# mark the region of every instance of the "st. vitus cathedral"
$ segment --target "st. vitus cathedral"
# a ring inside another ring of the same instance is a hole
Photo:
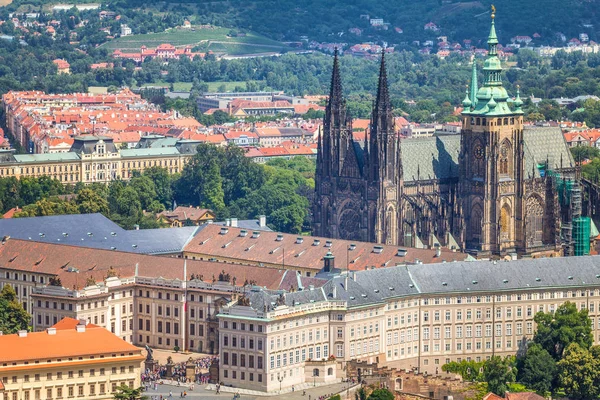
[[[313,235],[414,247],[442,246],[468,252],[479,258],[495,256],[550,256],[569,252],[573,219],[580,216],[581,204],[577,169],[559,127],[524,127],[522,105],[518,90],[514,99],[510,98],[501,81],[502,66],[497,51],[498,40],[496,35],[493,12],[488,42],[489,51],[483,66],[484,82],[479,89],[474,63],[472,82],[463,102],[462,133],[421,138],[400,138],[395,128],[388,91],[385,57],[382,53],[378,88],[368,132],[363,140],[354,140],[351,122],[343,95],[337,52],[334,61],[330,94],[318,147],[315,194],[313,206]]]

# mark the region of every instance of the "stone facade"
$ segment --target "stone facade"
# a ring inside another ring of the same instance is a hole
[[[330,96],[318,149],[315,195],[313,205],[313,233],[320,236],[417,247],[441,246],[463,250],[480,258],[515,256],[551,256],[570,251],[569,234],[561,242],[561,228],[568,229],[574,217],[580,216],[580,204],[576,202],[559,202],[557,180],[571,180],[578,189],[578,173],[560,129],[536,129],[524,126],[521,100],[518,93],[512,107],[507,106],[509,97],[501,82],[501,67],[496,50],[498,42],[493,21],[488,41],[489,53],[484,64],[484,84],[478,89],[475,65],[471,87],[463,103],[461,134],[400,140],[395,132],[387,87],[385,60],[382,56],[378,93],[373,110],[369,133],[363,142],[354,140],[351,122],[343,99],[337,54],[334,63]]]

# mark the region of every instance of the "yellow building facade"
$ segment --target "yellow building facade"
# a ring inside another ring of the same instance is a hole
[[[155,167],[165,168],[170,173],[178,173],[182,171],[184,165],[195,153],[195,149],[199,142],[184,140],[171,147],[130,149],[117,149],[111,138],[90,135],[76,138],[70,152],[62,153],[30,154],[15,154],[10,150],[0,150],[0,177],[13,177],[18,178],[48,176],[65,184],[86,183],[107,183],[116,179],[128,180],[135,171],[143,172],[146,168]]]
[[[0,336],[0,346],[3,350],[0,356],[0,378],[5,389],[1,393],[3,400],[40,400],[70,398],[95,399],[111,399],[119,386],[124,385],[134,388],[140,387],[141,363],[145,358],[140,349],[120,339],[103,328],[65,317],[61,322],[42,332],[34,332],[20,331],[16,334]]]

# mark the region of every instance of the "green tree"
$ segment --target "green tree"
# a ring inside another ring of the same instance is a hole
[[[150,204],[156,199],[157,195],[154,183],[150,177],[146,176],[135,176],[128,182],[128,187],[134,189],[138,196],[142,209],[147,210]]]
[[[101,213],[107,215],[109,210],[108,207],[108,203],[105,197],[104,197],[99,193],[90,188],[85,188],[80,190],[75,199],[75,203],[78,207],[79,213],[83,214],[92,213]]]
[[[564,349],[563,358],[558,362],[559,376],[559,382],[565,393],[570,399],[592,399],[597,398],[600,394],[600,358],[597,357],[600,350],[597,346],[591,351],[575,342],[569,345]]]
[[[488,390],[502,397],[508,389],[508,384],[515,381],[516,377],[516,367],[513,365],[514,363],[513,357],[508,357],[504,358],[497,356],[492,356],[489,360],[485,362],[483,369],[483,379],[488,385]]]
[[[374,390],[368,397],[367,400],[394,400],[395,398],[393,393],[389,390],[384,388]]]
[[[173,203],[173,191],[172,186],[175,177],[169,173],[169,172],[166,168],[156,167],[151,167],[143,171],[143,175],[149,177],[154,184],[156,195],[156,199],[167,208],[171,207]]]
[[[31,320],[31,315],[24,310],[22,304],[19,302],[15,291],[11,285],[6,284],[0,292],[0,330],[5,334],[10,334],[15,333],[20,330],[30,330],[29,324]]]
[[[518,360],[518,380],[541,395],[544,396],[553,390],[553,384],[557,376],[557,369],[556,362],[548,352],[539,343],[532,343],[529,347],[524,357]]]
[[[574,159],[578,164],[582,161],[591,159],[596,158],[600,156],[600,151],[598,148],[589,146],[575,146],[570,148],[572,154]]]
[[[560,360],[562,356],[564,349],[572,343],[576,343],[584,349],[589,349],[593,342],[593,338],[591,328],[591,321],[588,315],[587,309],[577,310],[577,306],[573,303],[567,302],[559,306],[554,313],[548,313],[540,312],[535,315],[534,319],[537,325],[537,330],[534,338],[534,342],[539,344],[556,360]]]
[[[114,394],[114,400],[141,400],[148,399],[148,396],[143,396],[143,387],[137,388],[131,388],[124,384],[118,387],[116,392]]]

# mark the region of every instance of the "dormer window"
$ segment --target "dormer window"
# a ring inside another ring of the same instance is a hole
[[[105,154],[106,148],[104,143],[101,142],[96,145],[96,153],[99,154]]]

